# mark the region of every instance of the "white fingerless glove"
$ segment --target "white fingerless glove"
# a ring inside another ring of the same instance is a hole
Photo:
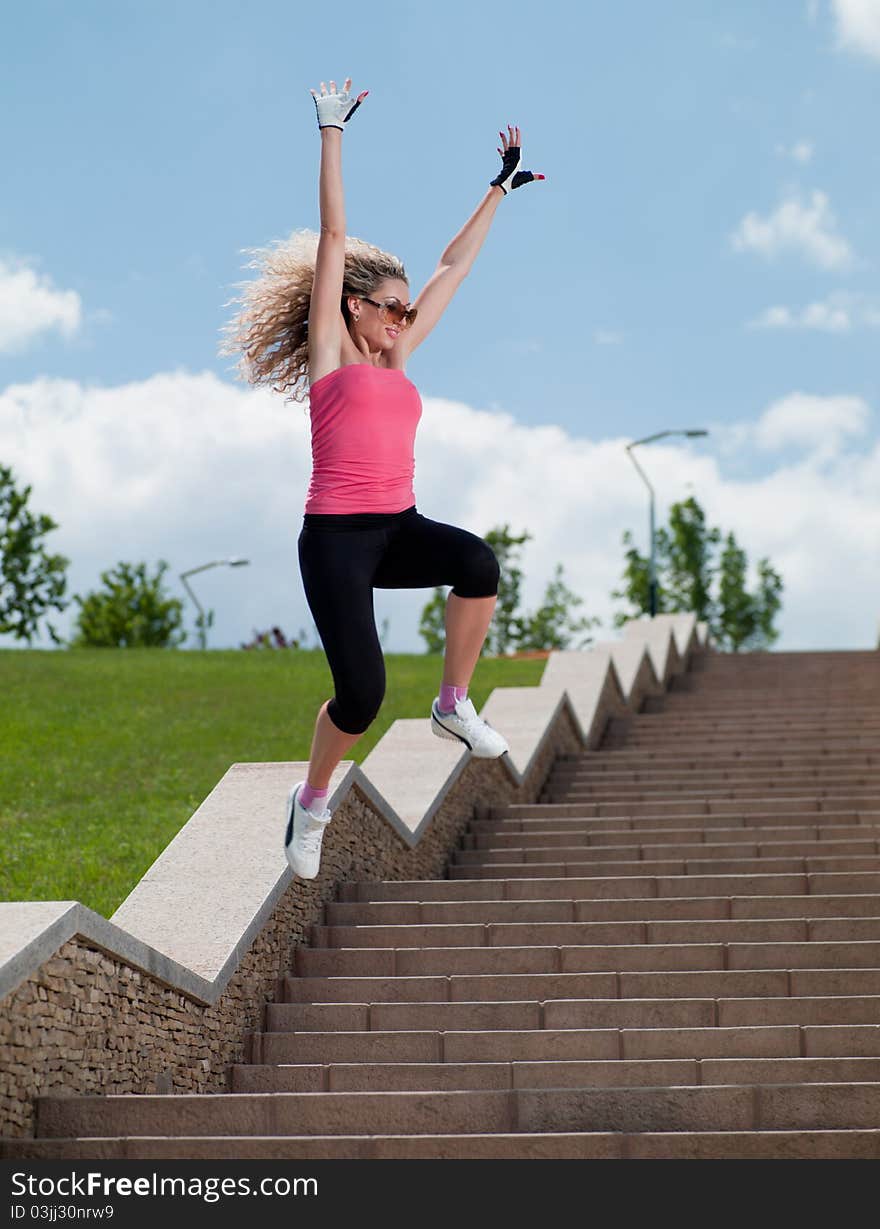
[[[319,129],[327,127],[336,127],[344,131],[344,126],[370,91],[365,91],[353,101],[350,92],[346,89],[339,91],[318,95],[311,91],[315,102]]]

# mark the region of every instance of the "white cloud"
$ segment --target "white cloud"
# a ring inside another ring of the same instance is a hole
[[[0,391],[0,426],[5,460],[32,489],[31,505],[60,522],[50,545],[71,559],[69,592],[84,592],[98,584],[100,572],[121,560],[169,560],[168,586],[184,600],[179,572],[211,560],[238,554],[250,560],[249,568],[216,568],[192,578],[197,596],[217,614],[209,643],[235,647],[254,630],[279,625],[289,635],[312,626],[298,571],[297,542],[310,468],[308,421],[301,408],[268,391],[220,380],[212,374],[176,372],[109,389],[44,379]],[[872,411],[858,397],[815,397],[798,391],[775,402],[754,420],[717,427],[698,446],[671,438],[642,449],[641,461],[656,488],[661,524],[671,502],[695,493],[711,522],[734,532],[753,563],[766,554],[786,579],[781,648],[872,646],[877,610],[876,545],[880,537],[880,447],[869,438]],[[585,599],[584,612],[601,616],[607,635],[622,568],[622,531],[630,527],[644,549],[648,515],[646,493],[625,452],[626,438],[575,436],[555,425],[525,426],[503,411],[494,412],[422,393],[424,410],[416,445],[416,504],[424,515],[484,534],[499,523],[534,535],[523,554],[524,604],[535,608],[558,560],[572,589]],[[430,591],[376,590],[377,625],[390,618],[387,650],[422,651],[417,619]],[[448,477],[456,473],[456,501],[449,505]],[[744,457],[753,467],[750,475],[733,476]],[[65,635],[74,607],[55,621]]]
[[[830,332],[847,332],[852,328],[852,322],[849,314],[844,307],[833,307],[827,303],[817,302],[808,305],[798,312],[785,306],[774,306],[766,309],[763,314],[750,323],[749,327],[764,328],[813,329]]]
[[[835,18],[838,46],[880,60],[880,0],[832,0],[831,8]]]
[[[814,148],[811,142],[804,140],[795,142],[790,148],[779,143],[776,147],[776,153],[781,156],[792,160],[801,164],[805,164],[811,161],[814,153]]]
[[[871,413],[869,406],[859,397],[845,395],[825,397],[795,392],[771,404],[759,418],[754,429],[755,444],[764,451],[777,451],[789,446],[799,447],[811,452],[814,461],[817,455],[830,460],[841,451],[848,437],[862,436],[868,431]]]
[[[867,295],[850,292],[833,292],[823,301],[816,301],[796,310],[784,305],[775,305],[767,308],[756,318],[748,323],[747,327],[755,329],[779,329],[800,330],[809,329],[839,334],[849,332],[858,327],[880,327],[880,309]]]
[[[612,330],[604,329],[599,329],[594,332],[594,340],[595,344],[605,346],[622,344],[623,338],[623,334]]]
[[[80,296],[73,290],[56,290],[48,276],[41,276],[21,263],[13,264],[0,259],[0,351],[14,353],[23,350],[38,336],[55,328],[68,338],[76,333],[82,322],[82,307]]]
[[[747,213],[731,237],[733,247],[739,251],[752,251],[771,260],[783,252],[795,252],[819,267],[828,270],[842,270],[850,267],[853,259],[852,251],[846,239],[836,233],[836,221],[831,211],[827,195],[816,189],[807,204],[793,196],[785,201],[770,215],[763,217],[754,212]]]

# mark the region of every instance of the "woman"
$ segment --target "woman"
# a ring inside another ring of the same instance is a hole
[[[322,836],[332,816],[325,804],[332,772],[376,716],[385,692],[385,668],[374,619],[373,589],[451,586],[445,613],[446,638],[443,679],[431,712],[431,729],[437,736],[463,742],[476,757],[498,757],[509,750],[502,736],[478,716],[466,693],[497,601],[499,566],[490,545],[473,533],[423,517],[415,507],[413,444],[422,406],[417,389],[404,373],[407,359],[437,323],[478,253],[500,200],[512,189],[543,176],[517,170],[521,155],[519,128],[502,133],[502,168],[473,215],[444,251],[434,274],[413,304],[404,267],[395,257],[346,234],[341,164],[342,132],[369,92],[352,101],[349,77],[341,91],[322,82],[320,96],[312,89],[322,144],[320,174],[321,237],[301,232],[266,257],[263,277],[247,291],[246,308],[227,351],[242,348],[250,382],[276,381],[276,392],[293,389],[309,375],[313,469],[297,548],[305,593],[333,676],[335,695],[318,710],[306,779],[290,789],[286,812],[285,853],[294,872],[306,879],[318,875]]]

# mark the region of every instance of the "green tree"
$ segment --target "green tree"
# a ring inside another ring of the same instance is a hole
[[[655,563],[657,586],[657,613],[694,612],[701,621],[712,619],[713,605],[710,591],[715,574],[713,556],[720,539],[720,530],[707,528],[704,512],[695,498],[690,498],[672,505],[669,515],[669,528],[659,527],[655,535]],[[629,619],[650,611],[650,564],[648,555],[642,556],[634,545],[632,531],[626,530],[623,536],[625,551],[623,587],[612,592],[612,598],[629,601],[631,609],[614,614],[614,626],[619,627]]]
[[[629,610],[619,611],[613,615],[613,626],[618,629],[628,620],[650,610],[650,570],[649,557],[641,555],[635,546],[632,532],[627,529],[622,536],[625,549],[625,561],[622,588],[613,590],[611,594],[612,599],[628,601],[631,607]],[[666,610],[665,595],[658,568],[656,595],[656,611],[661,614]]]
[[[720,647],[736,652],[742,649],[763,649],[769,647],[778,637],[778,632],[773,626],[773,621],[781,606],[782,579],[774,570],[766,558],[758,562],[758,587],[756,593],[749,593],[746,587],[747,571],[747,558],[731,531],[726,537],[720,563],[719,613],[712,625],[713,637]]]
[[[553,579],[548,583],[542,605],[531,615],[520,611],[523,572],[519,565],[519,552],[532,535],[525,531],[519,535],[513,534],[506,523],[489,531],[484,537],[498,559],[500,571],[498,596],[492,619],[481,651],[482,655],[502,655],[518,650],[564,648],[570,645],[573,638],[599,623],[595,618],[575,618],[572,611],[583,602],[564,584],[562,563],[557,564]],[[428,653],[442,652],[445,645],[445,612],[447,599],[441,586],[422,610],[419,631],[426,644]],[[593,638],[579,641],[579,647]]]
[[[572,644],[573,637],[598,625],[601,621],[594,617],[575,619],[572,613],[575,607],[583,604],[583,599],[571,591],[563,581],[563,563],[557,563],[553,579],[547,585],[542,605],[532,614],[517,620],[517,648],[522,650],[583,648],[592,642],[593,636],[581,637],[576,644]]]
[[[768,558],[764,557],[757,564],[758,581],[757,610],[756,620],[758,633],[762,647],[768,647],[778,639],[779,632],[774,625],[775,618],[781,609],[784,584],[781,574],[772,567]]]
[[[182,601],[163,592],[162,578],[169,565],[161,559],[155,576],[148,576],[146,562],[134,565],[123,561],[100,575],[105,588],[82,597],[76,594],[73,599],[81,606],[76,622],[77,635],[71,642],[71,647],[176,647],[186,639],[186,632],[180,630],[183,619]]]
[[[517,611],[520,604],[523,573],[519,565],[522,546],[534,536],[525,531],[520,535],[513,535],[508,524],[491,529],[484,538],[492,548],[498,560],[500,571],[497,601],[486,639],[481,651],[481,655],[501,655],[515,648],[519,629]]]
[[[433,596],[422,610],[419,627],[419,633],[425,641],[427,653],[442,653],[445,645],[445,622],[446,592],[443,586],[435,588]]]
[[[47,514],[36,515],[27,507],[32,489],[29,485],[20,490],[16,486],[14,475],[10,467],[0,465],[0,633],[10,633],[18,640],[25,640],[29,645],[37,633],[40,620],[51,610],[63,611],[70,603],[64,597],[67,582],[66,570],[70,560],[61,555],[47,553],[42,538],[59,526]],[[62,643],[53,625],[47,621],[46,628],[54,643]]]
[[[667,596],[666,609],[672,613],[694,612],[700,621],[711,619],[713,611],[710,591],[715,573],[713,555],[721,537],[720,529],[707,527],[704,513],[694,496],[671,506],[668,530],[661,528],[658,535],[658,553],[663,562],[665,591]]]
[[[515,642],[517,627],[517,609],[519,605],[522,575],[517,556],[522,545],[533,536],[526,532],[518,536],[511,534],[508,524],[491,530],[485,536],[485,540],[492,548],[498,560],[500,573],[497,601],[486,639],[481,651],[483,655],[505,653]],[[432,597],[422,610],[419,631],[426,644],[426,653],[441,653],[445,646],[445,613],[448,588],[437,587]]]
[[[749,594],[746,585],[748,560],[732,533],[727,534],[718,563],[714,559],[722,537],[720,529],[707,527],[704,512],[693,496],[670,507],[669,527],[657,529],[655,555],[657,574],[657,613],[693,611],[699,620],[707,622],[714,640],[721,648],[765,648],[779,637],[773,621],[781,608],[782,579],[765,558],[758,563],[758,591]],[[633,546],[633,536],[628,529],[624,533],[625,561],[622,587],[612,592],[611,597],[629,602],[629,608],[614,613],[614,627],[649,611],[649,560]]]

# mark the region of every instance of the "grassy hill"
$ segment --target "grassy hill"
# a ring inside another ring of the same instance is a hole
[[[0,650],[0,900],[77,900],[109,917],[233,762],[308,760],[316,710],[334,691],[323,651],[192,651],[98,649],[69,651]],[[387,690],[379,717],[347,756],[360,762],[396,718],[427,717],[442,676],[440,655],[386,654]],[[540,659],[493,659],[479,661],[469,693],[478,710],[495,686],[537,685],[546,663]]]

